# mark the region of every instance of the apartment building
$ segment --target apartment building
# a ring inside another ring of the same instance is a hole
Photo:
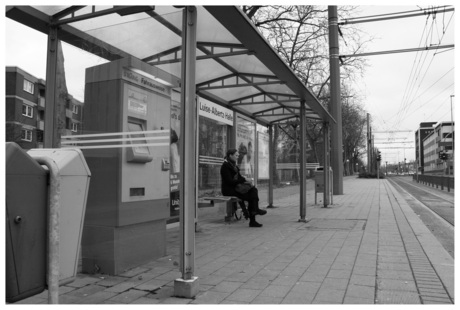
[[[15,142],[24,149],[39,148],[43,147],[43,137],[45,117],[45,89],[46,84],[45,80],[36,77],[18,67],[12,66],[6,66],[5,93],[6,97],[5,104],[5,126],[6,124],[5,139],[8,142]],[[64,135],[78,134],[81,130],[83,103],[77,100],[68,94],[66,99],[65,120],[65,127],[62,133]]]
[[[435,126],[433,131],[424,138],[423,143],[423,150],[424,174],[454,174],[454,131],[454,122],[440,122]],[[443,160],[439,158],[439,152],[446,152],[448,155],[448,160]]]
[[[423,174],[424,172],[424,163],[425,165],[423,153],[424,155],[424,147],[423,140],[430,134],[434,131],[434,127],[436,124],[436,122],[422,122],[424,123],[420,123],[420,126],[415,133],[415,158],[417,166],[418,172],[419,173]]]

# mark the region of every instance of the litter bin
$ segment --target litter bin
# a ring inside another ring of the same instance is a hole
[[[325,189],[324,172],[324,167],[320,166],[315,169],[315,205],[317,202],[317,193],[324,193]],[[330,197],[329,200],[332,205],[333,202],[332,188],[333,184],[333,176],[332,169],[333,168],[329,167],[329,184],[328,188]]]
[[[62,149],[32,149],[27,152],[32,158],[37,157],[46,157],[52,159],[56,164],[59,169],[60,179],[60,207],[59,230],[59,279],[61,285],[73,281],[78,271],[78,263],[82,232],[85,213],[89,182],[91,174],[81,150],[70,148]]]
[[[15,142],[7,142],[5,151],[6,163],[6,254],[6,302],[15,302],[41,292],[46,288],[46,245],[47,223],[46,217],[47,213],[47,172],[21,148]]]

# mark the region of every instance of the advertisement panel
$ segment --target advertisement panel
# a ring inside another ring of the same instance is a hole
[[[170,216],[179,216],[180,188],[180,155],[179,150],[180,128],[180,119],[181,115],[180,104],[180,94],[174,91],[173,91],[171,95],[171,126],[170,161]]]
[[[255,144],[256,124],[252,121],[246,119],[240,116],[237,116],[236,125],[236,147],[240,155],[237,163],[240,169],[240,173],[247,178],[254,179],[254,150]]]
[[[269,179],[269,137],[268,133],[260,132],[259,130],[258,135],[258,179]]]

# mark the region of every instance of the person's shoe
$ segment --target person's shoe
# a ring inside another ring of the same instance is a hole
[[[261,227],[264,225],[262,224],[261,224],[255,221],[249,223],[249,227]]]
[[[257,215],[264,215],[268,212],[266,210],[258,209],[257,211]]]

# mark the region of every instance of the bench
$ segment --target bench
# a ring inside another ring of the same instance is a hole
[[[241,215],[237,215],[236,211],[238,208],[238,204],[242,211],[247,210],[246,206],[243,200],[235,196],[215,196],[211,197],[203,197],[198,200],[198,208],[202,208],[213,207],[216,203],[225,202],[226,204],[226,210],[225,221],[229,222],[234,215],[237,220],[241,219]]]

